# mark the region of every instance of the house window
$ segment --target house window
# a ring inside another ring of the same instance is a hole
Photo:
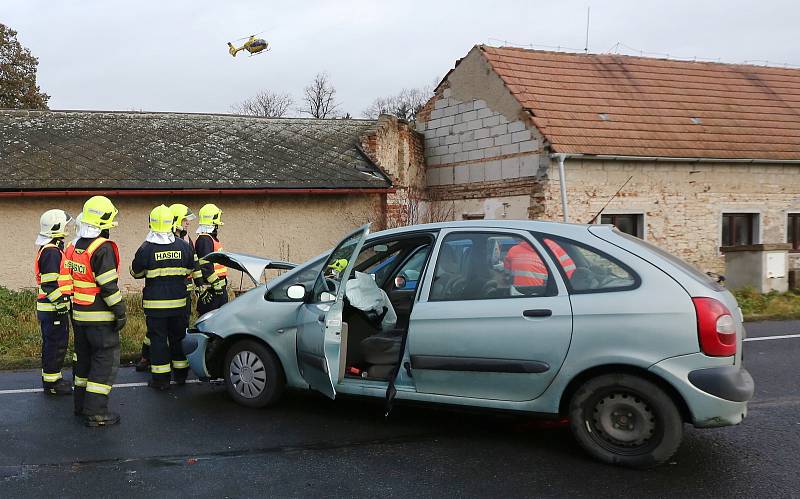
[[[463,213],[462,215],[462,219],[465,220],[482,220],[486,217],[484,213]]]
[[[642,239],[644,235],[643,231],[644,227],[642,214],[603,214],[601,217],[601,224],[613,224],[619,231]]]
[[[792,245],[792,251],[800,251],[800,213],[793,213],[788,215],[787,236],[787,242]]]
[[[755,213],[724,213],[722,216],[722,246],[735,246],[756,244],[758,237],[758,221],[759,215]]]

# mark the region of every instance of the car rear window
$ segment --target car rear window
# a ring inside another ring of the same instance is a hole
[[[714,291],[724,291],[726,288],[715,281],[709,276],[703,273],[695,267],[687,262],[650,243],[631,235],[623,233],[615,229],[613,233],[625,239],[630,243],[635,245],[644,247],[677,268],[681,270],[687,275],[701,284]]]

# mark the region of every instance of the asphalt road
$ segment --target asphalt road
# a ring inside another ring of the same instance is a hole
[[[381,403],[351,399],[332,401],[310,393],[289,393],[276,408],[248,411],[228,400],[223,386],[195,383],[161,394],[141,386],[120,386],[113,391],[111,406],[122,414],[122,423],[114,428],[88,429],[71,415],[71,398],[49,399],[36,392],[13,392],[38,386],[36,371],[0,372],[0,497],[284,497],[288,496],[365,497],[689,497],[800,497],[800,337],[757,340],[765,337],[800,333],[800,321],[788,323],[749,323],[749,339],[744,348],[745,363],[756,381],[756,394],[745,422],[735,427],[707,430],[686,429],[684,442],[672,462],[654,470],[638,471],[616,468],[593,462],[574,442],[568,430],[520,417],[487,415],[408,405],[396,406],[388,421],[383,419]],[[117,383],[141,383],[147,376],[122,368]]]

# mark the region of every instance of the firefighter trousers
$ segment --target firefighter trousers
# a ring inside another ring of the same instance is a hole
[[[150,360],[150,354],[151,340],[149,328],[143,340],[141,351],[141,358],[145,359]],[[187,300],[187,305],[185,311],[185,319],[187,327],[190,321],[191,311],[191,299],[190,296]]]
[[[45,387],[50,387],[54,383],[62,379],[62,370],[68,345],[69,333],[69,314],[52,314],[47,317],[41,317],[40,322],[42,338],[41,358],[42,360],[42,379]]]
[[[148,334],[151,340],[150,351],[151,372],[154,381],[169,382],[173,371],[176,380],[185,380],[188,373],[188,364],[182,346],[182,341],[185,336],[188,324],[184,310],[180,310],[180,315],[161,317],[146,316],[146,321]]]
[[[112,324],[85,325],[87,323],[74,323],[75,349],[77,357],[74,373],[74,379],[75,389],[74,393],[76,414],[94,415],[107,413],[108,398],[119,367],[120,341],[119,333]]]

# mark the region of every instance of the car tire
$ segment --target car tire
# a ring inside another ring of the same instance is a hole
[[[635,468],[650,468],[663,463],[673,456],[681,443],[683,432],[683,422],[680,412],[669,395],[657,385],[639,376],[619,373],[598,376],[589,380],[579,387],[570,400],[569,415],[571,430],[578,443],[592,456],[606,463]]]
[[[261,343],[253,340],[241,340],[232,345],[226,354],[223,367],[225,384],[229,395],[239,404],[249,407],[260,408],[274,404],[279,400],[285,387],[285,376],[279,361],[273,352]]]

